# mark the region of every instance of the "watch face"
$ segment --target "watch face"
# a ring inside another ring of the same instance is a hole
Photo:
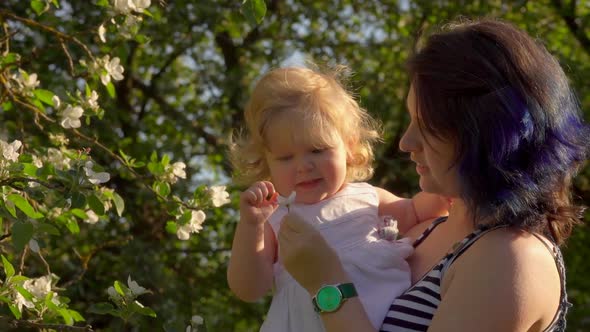
[[[317,304],[320,309],[325,312],[331,312],[337,310],[341,304],[342,300],[342,295],[340,291],[337,287],[333,286],[325,286],[318,291],[316,298]]]

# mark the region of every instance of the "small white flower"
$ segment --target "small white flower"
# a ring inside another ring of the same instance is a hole
[[[28,244],[31,251],[36,252],[34,253],[39,253],[40,249],[40,248],[37,241],[35,239],[31,239]]]
[[[98,29],[98,33],[100,41],[103,41],[101,42],[106,43],[106,39],[105,36],[106,30],[103,24],[101,24]]]
[[[52,102],[55,109],[57,109],[61,106],[61,102],[60,98],[56,95],[55,94],[52,98]]]
[[[171,165],[172,173],[173,174],[177,177],[179,178],[186,179],[186,174],[185,170],[186,166],[184,162],[176,162]]]
[[[95,90],[92,90],[90,95],[87,99],[86,102],[89,108],[95,111],[99,108],[98,99],[99,95],[98,94]]]
[[[136,296],[138,296],[149,292],[146,288],[142,287],[135,281],[133,281],[128,275],[128,286],[132,293]]]
[[[55,168],[61,170],[69,170],[71,167],[70,163],[71,159],[68,157],[61,151],[57,149],[53,148],[48,148],[47,153],[46,161],[54,165]],[[50,138],[51,140],[51,136],[50,134]]]
[[[92,210],[86,210],[85,212],[88,218],[85,220],[83,221],[89,224],[96,224],[99,220],[99,218],[97,214]]]
[[[132,1],[133,0],[114,0],[114,9],[123,14],[127,14],[128,13],[133,9],[134,5]]]
[[[19,140],[15,140],[11,143],[8,143],[2,140],[0,140],[0,149],[2,153],[2,156],[7,160],[15,162],[17,161],[20,154],[18,151],[22,145],[22,142]]]
[[[94,172],[92,168],[93,168],[93,162],[88,160],[85,164],[84,169],[85,173],[88,178],[89,182],[93,184],[98,184],[108,182],[110,179],[110,174],[106,172]]]
[[[32,158],[32,163],[35,167],[40,168],[44,167],[43,166],[43,162],[42,159],[35,155],[33,155]]]
[[[204,212],[200,210],[196,211],[191,211],[191,218],[188,223],[177,228],[177,237],[181,240],[188,240],[191,233],[197,233],[202,229],[202,225],[206,218],[206,216]]]
[[[124,77],[123,75],[124,69],[122,65],[120,65],[120,60],[117,56],[110,60],[110,55],[105,55],[100,61],[105,72],[101,73],[101,81],[105,87],[109,83],[111,79],[118,81],[123,79]]]
[[[60,125],[64,128],[79,128],[81,125],[80,117],[83,115],[83,109],[78,106],[73,107],[70,105],[68,105],[65,110],[63,110],[61,114],[62,120],[61,118]]]
[[[295,200],[296,198],[296,193],[294,190],[288,197],[284,197],[279,195],[277,199],[277,203],[281,206],[286,206],[288,210],[290,206]]]
[[[47,294],[51,291],[51,276],[43,276],[41,277],[27,280],[23,283],[23,287],[32,294],[32,295],[38,299],[44,299]]]
[[[226,204],[232,202],[229,198],[229,194],[226,190],[226,186],[213,186],[208,189],[208,192],[211,197],[212,204],[216,207],[219,207]]]
[[[149,7],[151,3],[151,0],[134,0],[132,1],[135,7],[135,11],[140,12],[141,12]]]

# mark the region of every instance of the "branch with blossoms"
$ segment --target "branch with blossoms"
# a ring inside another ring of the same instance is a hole
[[[43,238],[80,235],[81,225],[92,225],[125,215],[125,201],[116,191],[107,187],[112,175],[92,157],[90,149],[71,149],[65,133],[88,142],[103,151],[166,206],[173,220],[167,222],[165,229],[180,240],[188,240],[203,229],[207,209],[218,208],[230,202],[225,186],[197,187],[190,198],[183,199],[172,194],[172,185],[186,178],[186,164],[181,161],[172,161],[168,155],[155,152],[145,161],[139,161],[121,151],[115,152],[97,139],[83,132],[83,127],[95,119],[102,120],[106,111],[99,103],[101,85],[112,99],[116,95],[114,83],[124,79],[125,70],[119,57],[108,54],[95,54],[94,50],[107,48],[90,48],[78,34],[74,36],[58,28],[18,15],[6,9],[0,9],[0,20],[3,24],[4,36],[0,36],[0,101],[3,113],[13,115],[21,121],[17,124],[20,141],[14,137],[0,140],[0,224],[10,230],[2,236],[11,239],[14,253],[2,255],[4,279],[0,281],[0,302],[8,307],[14,318],[0,318],[11,326],[18,328],[54,329],[60,331],[93,331],[90,326],[73,326],[85,320],[83,316],[69,306],[70,300],[60,294],[59,279],[41,253],[43,248]],[[26,34],[11,30],[11,24],[18,24],[48,35],[55,39],[64,57],[62,67],[66,67],[72,81],[59,96],[42,83],[39,76],[26,68],[27,63],[20,54],[11,51],[11,41],[16,37],[29,38]],[[116,32],[121,38],[131,38],[138,30],[144,16],[149,16],[150,0],[98,0],[107,10],[107,17],[95,31],[101,43],[107,43],[107,32]],[[106,292],[111,302],[95,309],[94,313],[113,315],[127,321],[135,315],[155,317],[157,313],[138,302],[137,297],[149,292],[129,278],[126,286],[117,281]],[[30,259],[29,253],[37,254],[45,267],[44,276],[26,277],[25,260]],[[58,0],[30,0],[31,8],[39,15],[50,10],[50,3],[58,7]],[[30,117],[38,130],[47,135],[48,140],[41,145],[28,136]],[[78,255],[82,262],[82,271],[78,277],[82,278],[95,251],[88,255]],[[189,327],[194,330],[203,323],[202,318],[194,315]],[[71,50],[81,49],[84,58],[77,59]],[[20,254],[20,267],[16,272],[10,260],[17,261]],[[63,283],[62,287],[71,285],[71,281]]]

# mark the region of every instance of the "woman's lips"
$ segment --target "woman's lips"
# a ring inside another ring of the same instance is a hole
[[[421,164],[417,164],[416,167],[416,171],[419,175],[423,175],[427,173],[429,169],[428,168],[428,167]]]

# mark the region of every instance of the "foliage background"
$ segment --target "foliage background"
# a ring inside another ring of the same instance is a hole
[[[112,214],[109,221],[93,225],[81,224],[80,235],[42,238],[42,249],[54,273],[60,276],[72,308],[78,310],[96,331],[141,331],[162,330],[165,323],[187,322],[193,314],[203,315],[208,331],[257,331],[268,304],[268,298],[255,304],[242,303],[231,295],[226,284],[225,271],[236,219],[238,188],[231,187],[226,147],[232,129],[240,127],[242,109],[253,83],[266,70],[308,57],[321,66],[347,64],[353,71],[349,83],[364,107],[383,122],[386,142],[378,147],[375,176],[371,182],[404,196],[417,192],[417,178],[407,157],[398,151],[397,145],[407,121],[404,103],[408,85],[404,62],[420,34],[461,15],[469,17],[494,16],[513,22],[541,40],[560,60],[577,91],[587,120],[590,115],[590,3],[586,1],[562,0],[512,1],[428,1],[266,0],[267,14],[259,25],[250,24],[241,12],[241,1],[223,0],[198,0],[154,1],[149,9],[153,18],[144,20],[140,35],[130,40],[111,40],[107,46],[98,42],[96,29],[104,20],[104,10],[91,1],[60,1],[60,8],[37,16],[31,9],[28,1],[2,0],[0,9],[53,26],[74,35],[97,52],[105,52],[120,57],[125,68],[124,79],[115,84],[116,98],[108,98],[105,90],[100,91],[105,117],[79,129],[88,137],[95,138],[112,151],[122,150],[141,161],[148,161],[153,151],[187,162],[189,180],[172,186],[173,194],[187,197],[200,184],[228,183],[234,202],[226,207],[209,211],[203,231],[188,241],[181,241],[164,230],[169,219],[166,205],[160,202],[134,178],[125,173],[108,153],[66,130],[72,149],[92,148],[92,157],[114,175],[107,185],[115,190],[125,199],[126,209],[122,218]],[[62,50],[51,35],[23,27],[11,43],[12,51],[26,56],[26,71],[38,73],[41,83],[57,92],[71,84]],[[568,331],[590,331],[590,264],[588,260],[590,233],[587,224],[577,228],[565,248],[569,297],[574,306],[570,313]],[[88,313],[91,303],[106,301],[106,289],[115,280],[126,280],[129,275],[154,293],[143,296],[142,303],[156,311],[158,318],[143,317],[126,325],[112,317]],[[47,140],[47,134],[30,126],[32,115],[22,110],[0,110],[1,132],[4,139],[23,139],[40,144]],[[576,200],[590,204],[590,167],[586,166],[575,181]],[[42,275],[45,267],[33,256],[29,256],[23,264],[28,276]],[[3,254],[11,252],[10,239],[3,239],[0,248]],[[6,306],[0,306],[0,316],[11,316]],[[82,50],[72,47],[73,56],[80,55]],[[586,213],[585,223],[590,222],[590,214]],[[6,219],[4,233],[8,232]]]

